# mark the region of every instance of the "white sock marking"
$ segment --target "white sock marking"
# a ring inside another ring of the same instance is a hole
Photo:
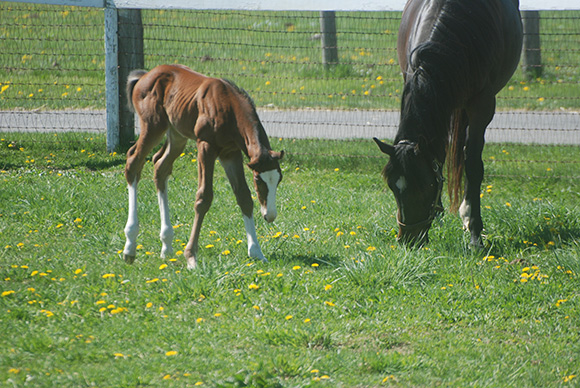
[[[260,259],[262,261],[266,262],[267,260],[263,254],[259,245],[256,233],[253,217],[248,217],[243,214],[243,219],[247,237],[248,245],[248,253],[249,257]]]
[[[124,249],[124,254],[130,256],[136,256],[136,242],[139,230],[139,225],[137,207],[137,179],[133,183],[128,185],[128,217],[126,225],[124,229],[125,234],[126,238],[126,243]]]
[[[173,254],[172,244],[174,233],[173,228],[171,224],[170,218],[170,214],[167,191],[167,181],[166,184],[166,188],[164,192],[158,191],[158,201],[160,213],[161,224],[160,233],[160,238],[162,243],[161,258],[167,258]]]
[[[471,204],[465,199],[464,199],[461,204],[459,209],[459,213],[461,218],[463,222],[463,226],[465,230],[469,230],[469,223],[471,216]]]

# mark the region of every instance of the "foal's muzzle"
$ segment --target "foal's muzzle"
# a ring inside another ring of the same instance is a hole
[[[277,217],[277,212],[275,209],[269,211],[263,207],[262,206],[261,212],[263,217],[266,222],[270,223],[274,221]]]

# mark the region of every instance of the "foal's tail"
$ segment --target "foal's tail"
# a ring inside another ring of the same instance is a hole
[[[453,113],[451,119],[451,129],[448,162],[448,191],[450,198],[450,211],[456,212],[462,197],[462,182],[465,158],[464,150],[466,139],[466,130],[468,123],[466,112],[461,109],[456,109]]]
[[[148,72],[144,70],[133,70],[129,75],[127,80],[126,91],[126,95],[129,109],[133,112],[135,111],[133,104],[132,98],[133,92],[134,87],[141,77]]]

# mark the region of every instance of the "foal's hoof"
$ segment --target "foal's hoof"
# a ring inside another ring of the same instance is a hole
[[[187,268],[188,270],[192,270],[196,269],[197,265],[197,263],[195,257],[190,257],[188,258],[187,259]]]
[[[135,260],[136,256],[134,255],[124,254],[123,259],[124,257],[124,261],[128,264],[133,264]]]

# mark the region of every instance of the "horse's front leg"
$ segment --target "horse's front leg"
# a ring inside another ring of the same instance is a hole
[[[216,154],[209,143],[198,140],[197,149],[198,147],[198,190],[196,194],[196,199],[194,207],[195,212],[195,216],[190,238],[184,252],[188,269],[194,269],[197,265],[197,258],[199,237],[203,220],[213,201],[213,177],[216,157]]]
[[[174,161],[180,156],[187,142],[187,138],[183,137],[173,130],[169,130],[167,141],[162,149],[154,156],[153,160],[155,167],[154,178],[157,191],[161,222],[160,237],[162,244],[161,257],[164,258],[170,257],[173,253],[172,244],[174,233],[170,218],[170,214],[167,189],[169,176],[171,175]]]
[[[220,156],[220,161],[225,171],[234,193],[238,205],[241,209],[248,243],[248,253],[249,257],[258,259],[262,261],[268,262],[261,250],[257,237],[253,215],[253,203],[250,191],[244,176],[243,163],[243,158],[240,151],[236,151],[226,155]]]
[[[466,109],[469,119],[469,124],[465,150],[465,193],[463,201],[459,209],[460,215],[463,221],[464,227],[470,231],[471,237],[471,245],[477,247],[482,247],[481,233],[483,229],[483,223],[481,215],[481,209],[480,192],[484,174],[484,167],[482,159],[482,154],[485,142],[484,136],[487,125],[490,123],[495,111],[495,96],[485,98],[481,97],[475,101],[470,108]]]

